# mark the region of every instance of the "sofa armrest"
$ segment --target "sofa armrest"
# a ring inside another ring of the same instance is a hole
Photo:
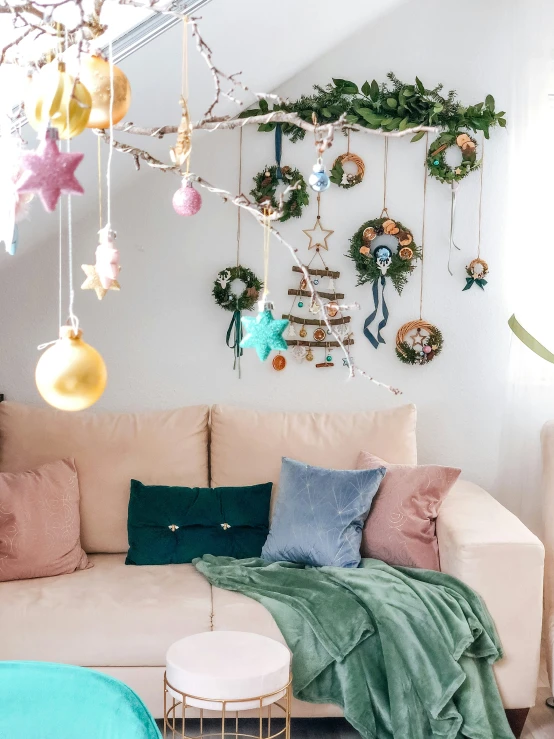
[[[437,520],[437,533],[442,571],[456,577],[474,589],[484,600],[496,625],[504,650],[504,658],[495,665],[495,673],[505,708],[527,708],[535,704],[540,655],[543,582],[544,548],[540,540],[527,529],[522,522],[483,489],[468,481],[458,481],[442,505]]]

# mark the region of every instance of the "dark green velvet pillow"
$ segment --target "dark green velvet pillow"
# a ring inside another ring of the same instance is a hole
[[[195,558],[207,554],[227,556],[238,558],[259,557],[268,534],[270,502],[272,483],[241,487],[196,488],[144,485],[139,481],[132,479],[128,512],[128,527],[129,549],[126,560],[128,565],[158,565],[180,563],[189,563]]]

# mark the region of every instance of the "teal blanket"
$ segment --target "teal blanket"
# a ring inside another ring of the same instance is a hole
[[[207,555],[194,564],[213,586],[240,592],[264,605],[272,615],[292,652],[294,695],[301,700],[317,703],[333,703],[341,707],[347,720],[367,739],[512,739],[491,666],[503,655],[493,622],[480,597],[455,578],[436,572],[389,566],[380,561],[367,558],[357,570],[332,567],[309,568],[284,562],[269,564],[258,558],[241,560]]]
[[[8,661],[0,663],[0,739],[162,739],[153,718],[139,697],[126,685],[111,677],[93,670],[69,665],[41,662]]]

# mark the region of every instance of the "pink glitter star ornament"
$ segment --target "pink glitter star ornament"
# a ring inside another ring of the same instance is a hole
[[[44,139],[34,153],[23,155],[21,162],[23,172],[17,183],[17,192],[38,194],[47,212],[53,212],[61,195],[83,194],[84,190],[75,177],[75,170],[84,157],[84,153],[60,153],[57,142],[58,136],[57,129],[47,129]]]

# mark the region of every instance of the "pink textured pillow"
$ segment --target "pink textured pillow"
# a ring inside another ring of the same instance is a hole
[[[4,581],[51,576],[70,573],[88,566],[87,557],[80,544],[79,487],[74,460],[61,460],[40,466],[35,470],[19,473],[0,473],[0,581]]]
[[[357,469],[373,469],[386,466],[387,472],[375,497],[363,530],[361,556],[377,558],[391,565],[414,567],[440,571],[439,554],[435,522],[442,502],[461,473],[460,469],[431,465],[410,465],[390,464],[368,452],[360,452],[357,464]]]

